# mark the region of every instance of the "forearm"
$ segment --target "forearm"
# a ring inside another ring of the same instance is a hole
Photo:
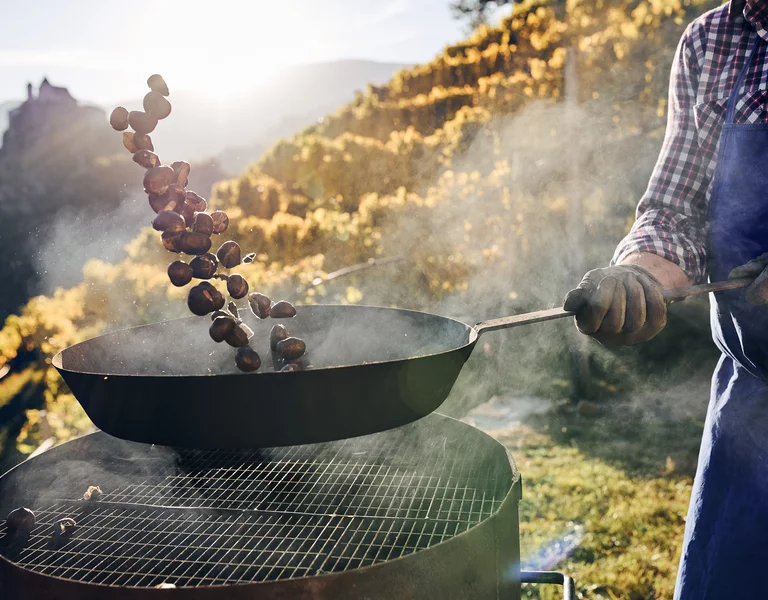
[[[656,254],[645,252],[636,252],[623,257],[619,264],[626,265],[634,265],[643,268],[657,278],[662,285],[664,289],[672,289],[680,287],[684,287],[691,284],[690,279],[679,265]]]

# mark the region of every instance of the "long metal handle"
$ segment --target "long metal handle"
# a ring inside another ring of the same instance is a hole
[[[474,325],[478,335],[492,331],[574,316],[573,312],[567,311],[560,307],[543,310],[484,321]],[[662,293],[666,302],[672,302],[696,295],[713,292],[745,288],[753,282],[753,278],[743,278],[667,290]]]
[[[563,600],[576,600],[575,586],[574,582],[569,576],[559,572],[541,571],[521,571],[521,583],[546,584],[563,585]]]

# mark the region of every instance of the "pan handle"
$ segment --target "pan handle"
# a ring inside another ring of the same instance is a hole
[[[543,310],[485,321],[478,323],[474,327],[478,336],[491,331],[525,325],[574,316],[573,312],[567,311],[560,307]],[[697,285],[663,291],[664,300],[668,303],[684,299],[688,297],[706,293],[737,289],[749,286],[755,280],[752,278],[742,278],[730,280]]]

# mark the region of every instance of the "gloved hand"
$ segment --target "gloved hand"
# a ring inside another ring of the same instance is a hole
[[[577,288],[568,293],[564,301],[564,309],[576,313],[576,324],[579,330],[605,344],[618,345],[629,345],[649,340],[662,330],[666,324],[667,308],[662,294],[663,288],[659,281],[646,270],[634,265],[618,265],[589,271]]]
[[[728,279],[747,278],[755,278],[755,281],[745,289],[745,297],[747,301],[753,304],[768,304],[768,273],[765,271],[768,266],[768,252],[740,266],[735,268],[729,273]]]

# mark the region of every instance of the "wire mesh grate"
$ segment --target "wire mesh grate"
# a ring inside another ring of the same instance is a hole
[[[132,460],[129,472],[100,470],[97,483],[105,493],[99,503],[79,501],[83,488],[78,480],[67,493],[32,506],[38,521],[27,541],[10,540],[4,522],[0,527],[0,548],[5,557],[30,570],[63,578],[111,585],[147,587],[169,582],[179,586],[198,586],[287,579],[361,568],[420,551],[468,530],[496,512],[510,489],[509,465],[485,456],[472,443],[421,443],[409,446],[394,436],[376,435],[366,441],[350,440],[329,444],[250,451],[177,450],[171,454]],[[63,517],[73,517],[78,525],[70,539],[57,542],[51,534],[55,523]]]

